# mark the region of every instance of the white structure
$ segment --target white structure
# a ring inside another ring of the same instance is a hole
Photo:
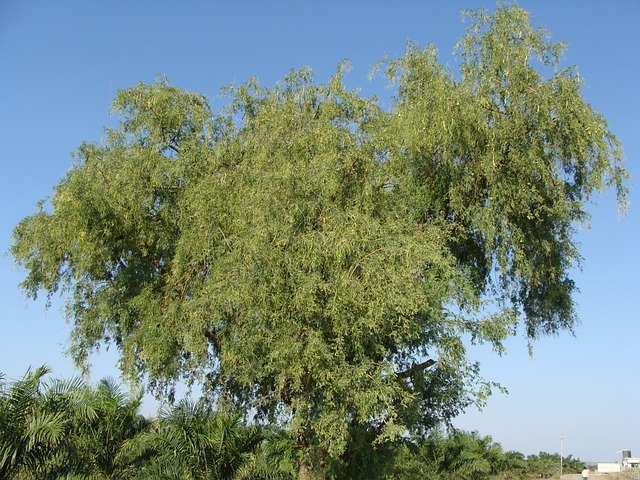
[[[623,469],[636,468],[640,468],[640,457],[631,457],[631,450],[626,449],[621,451],[622,455],[622,463]]]
[[[628,457],[623,459],[623,466],[626,468],[640,468],[640,457]]]
[[[621,466],[619,463],[615,462],[598,462],[597,465],[597,472],[600,473],[620,473],[621,471]]]

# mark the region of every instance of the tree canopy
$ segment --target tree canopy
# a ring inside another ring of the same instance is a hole
[[[341,458],[359,431],[375,446],[406,431],[419,432],[452,418],[469,404],[483,401],[492,386],[480,379],[478,365],[466,355],[465,342],[488,342],[501,352],[504,340],[522,324],[527,338],[572,329],[576,320],[571,269],[580,259],[575,239],[575,226],[588,220],[587,205],[594,192],[614,188],[623,207],[626,189],[621,147],[604,120],[580,96],[581,79],[574,68],[560,69],[563,44],[553,43],[543,29],[533,30],[527,13],[514,5],[500,5],[492,16],[481,10],[468,13],[472,23],[456,48],[461,71],[453,73],[438,61],[435,48],[409,44],[404,57],[384,60],[378,67],[396,87],[394,103],[388,111],[343,84],[344,64],[326,84],[316,83],[309,69],[294,70],[273,88],[261,87],[255,79],[228,91],[232,101],[219,112],[212,112],[206,97],[171,86],[165,79],[121,90],[112,104],[120,125],[106,131],[105,141],[80,145],[72,168],[37,213],[24,219],[15,229],[12,253],[27,274],[22,286],[29,297],[64,293],[72,326],[71,353],[80,364],[103,343],[119,348],[121,369],[128,377],[146,381],[160,395],[180,380],[204,382],[211,396],[290,427],[302,452],[301,478]]]

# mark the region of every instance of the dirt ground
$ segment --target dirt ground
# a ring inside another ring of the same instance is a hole
[[[630,480],[634,477],[627,477],[617,474],[600,474],[591,472],[589,475],[589,480],[621,480],[628,479]],[[561,477],[562,480],[582,480],[581,474],[566,474]]]
[[[605,474],[590,473],[589,476],[589,480],[603,479],[607,478],[611,480],[615,480],[613,479],[616,478],[611,475]],[[582,478],[581,474],[564,474],[566,475],[562,475],[561,479],[564,480],[582,480]]]

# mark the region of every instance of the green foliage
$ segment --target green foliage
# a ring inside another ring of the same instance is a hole
[[[193,403],[185,401],[167,411],[153,423],[138,414],[142,396],[125,394],[112,379],[104,379],[93,389],[79,379],[43,381],[49,370],[46,366],[32,372],[27,372],[24,378],[9,385],[3,383],[0,392],[0,478],[51,479],[65,478],[84,479],[158,478],[201,479],[281,479],[294,478],[292,467],[298,461],[293,455],[292,441],[283,432],[257,426],[246,426],[239,414],[213,410],[204,402]]]
[[[421,478],[427,480],[462,480],[466,479],[481,480],[511,480],[533,478],[550,478],[560,473],[560,455],[541,452],[537,455],[526,457],[521,453],[512,451],[504,452],[499,444],[492,441],[491,437],[481,436],[476,432],[455,432],[449,435],[444,435],[436,430],[427,437],[417,438],[398,446],[394,451],[393,470],[385,476],[372,476],[368,478],[410,479]],[[586,466],[583,462],[569,456],[563,458],[564,473],[580,473]]]
[[[125,465],[115,463],[116,454],[126,439],[131,438],[146,427],[147,421],[138,414],[141,396],[129,397],[121,393],[116,384],[109,380],[103,380],[95,390],[90,388],[80,379],[43,381],[43,377],[49,373],[48,367],[41,367],[33,372],[29,372],[20,380],[13,383],[8,390],[4,384],[0,400],[0,429],[2,460],[0,464],[0,478],[57,478],[71,474],[81,477],[94,478],[118,478]]]
[[[85,479],[126,479],[147,478],[170,479],[288,480],[300,476],[301,455],[297,437],[290,432],[273,426],[247,424],[240,413],[223,408],[215,410],[204,398],[197,402],[184,401],[166,410],[154,421],[147,420],[138,414],[140,395],[126,395],[112,379],[102,380],[94,389],[78,379],[43,381],[49,369],[42,367],[9,385],[3,383],[0,398],[0,444],[2,455],[0,478]],[[393,442],[376,443],[377,432],[370,427],[350,425],[350,443],[338,459],[329,459],[324,469],[329,478],[367,479],[510,480],[530,478],[550,478],[559,471],[560,455],[541,452],[526,458],[519,452],[506,452],[489,437],[459,431],[446,434],[436,427],[427,437],[400,438]],[[585,464],[570,456],[563,459],[564,472],[579,473]],[[306,459],[312,472],[316,461],[323,461],[323,457],[310,455]]]
[[[527,13],[513,5],[500,5],[493,16],[481,11],[468,14],[473,22],[459,44],[460,76],[440,65],[433,47],[422,49],[410,44],[405,55],[380,66],[398,88],[393,108],[387,112],[342,84],[343,64],[325,86],[316,84],[309,69],[293,72],[273,88],[260,88],[254,79],[230,91],[231,105],[214,115],[204,97],[169,86],[165,79],[120,91],[113,104],[121,124],[107,133],[104,144],[84,143],[77,151],[75,164],[47,204],[16,227],[11,252],[27,274],[22,286],[28,295],[66,293],[69,318],[74,326],[71,352],[80,364],[102,343],[113,343],[120,349],[122,371],[132,379],[147,379],[155,393],[170,391],[177,380],[205,381],[211,395],[289,428],[300,452],[300,476],[339,468],[362,433],[373,449],[407,432],[419,433],[448,420],[472,403],[482,403],[493,387],[480,378],[478,367],[465,353],[465,340],[488,342],[500,353],[505,339],[523,322],[528,339],[574,327],[572,268],[579,259],[574,229],[589,218],[585,207],[595,191],[615,187],[623,208],[626,176],[620,146],[603,119],[580,97],[581,80],[575,71],[558,69],[563,45],[552,43],[544,31],[532,29]]]

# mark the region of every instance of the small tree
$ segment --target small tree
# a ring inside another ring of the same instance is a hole
[[[256,426],[246,426],[241,420],[240,414],[214,410],[204,402],[193,402],[185,400],[163,413],[150,430],[129,441],[120,458],[127,458],[131,461],[141,459],[136,468],[128,472],[128,478],[151,478],[233,479],[241,468],[245,466],[251,453],[255,451],[264,438],[262,429]]]
[[[544,30],[532,30],[527,13],[513,5],[503,5],[491,16],[482,11],[471,13],[472,25],[459,43],[460,75],[454,75],[438,62],[434,49],[410,46],[404,56],[381,67],[397,86],[396,102],[388,112],[342,85],[343,66],[326,85],[316,85],[309,70],[292,73],[273,89],[260,88],[254,80],[232,91],[230,108],[214,116],[204,97],[172,87],[164,81],[119,91],[113,106],[122,119],[103,144],[83,144],[74,165],[47,205],[15,227],[12,254],[28,273],[22,285],[29,296],[68,292],[68,315],[74,326],[71,351],[79,363],[104,341],[120,348],[122,370],[131,378],[146,378],[155,392],[169,390],[177,379],[206,380],[213,397],[223,397],[241,408],[287,425],[297,442],[300,479],[320,475],[346,452],[355,432],[365,432],[377,445],[450,419],[472,402],[482,402],[491,390],[465,351],[465,339],[492,344],[497,351],[521,322],[529,338],[574,327],[571,269],[579,257],[573,226],[589,217],[584,207],[594,191],[614,186],[623,205],[625,191],[621,149],[601,116],[582,100],[578,74],[557,67],[564,46],[550,42]]]
[[[89,421],[75,423],[72,430],[72,447],[65,452],[67,459],[66,464],[74,466],[63,473],[73,473],[99,478],[127,478],[128,470],[136,466],[131,464],[122,453],[129,441],[150,428],[151,422],[139,413],[142,400],[142,392],[132,393],[125,393],[119,385],[111,378],[106,378],[99,381],[96,387],[91,389],[86,405],[95,412],[95,417]]]

